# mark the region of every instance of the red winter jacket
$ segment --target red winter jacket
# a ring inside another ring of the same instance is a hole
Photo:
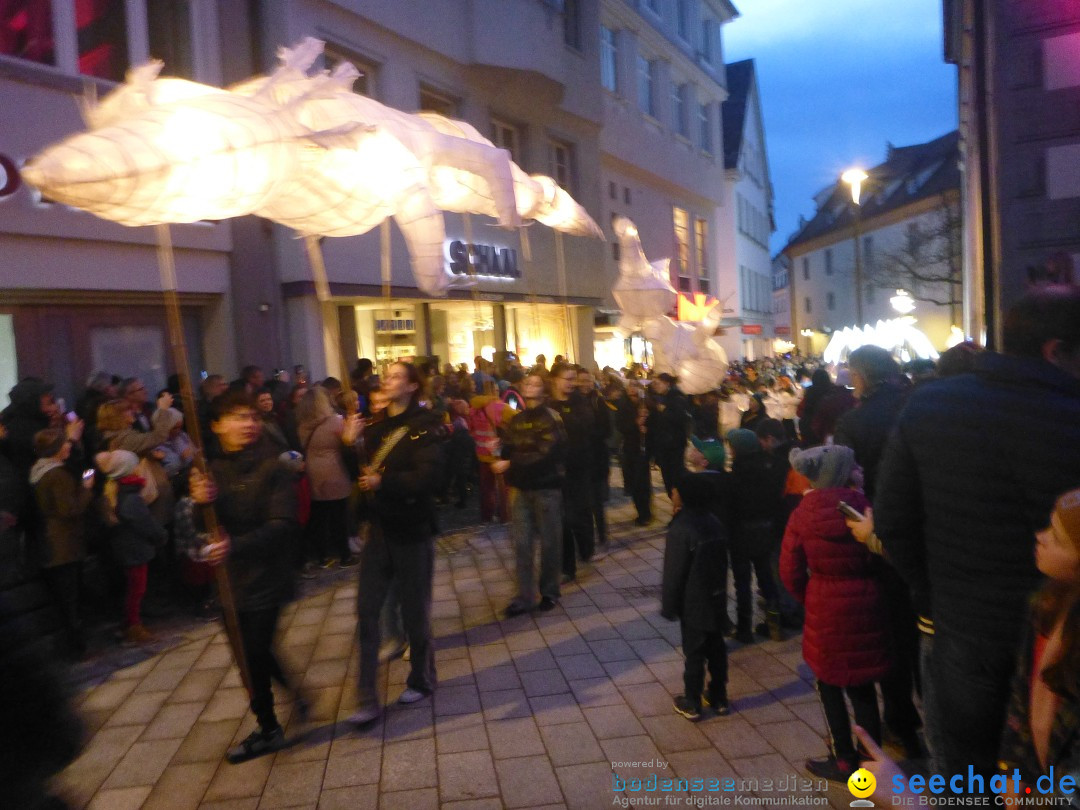
[[[851,686],[865,684],[882,678],[891,667],[883,591],[874,570],[876,564],[871,553],[853,538],[836,506],[842,500],[862,512],[869,503],[861,493],[846,488],[809,491],[790,517],[783,540],[780,567],[782,581],[793,596],[806,606],[802,657],[820,681],[837,686]]]

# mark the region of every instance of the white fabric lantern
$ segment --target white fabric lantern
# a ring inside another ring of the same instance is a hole
[[[661,259],[649,264],[643,252],[636,227],[632,221],[625,217],[615,217],[613,227],[620,246],[619,276],[613,288],[613,295],[622,312],[620,326],[631,331],[640,328],[652,319],[660,318],[675,308],[677,295],[669,280],[669,259]]]
[[[722,308],[718,305],[711,309],[700,325],[695,325],[677,322],[666,316],[650,320],[645,326],[645,334],[653,343],[655,358],[655,371],[669,373],[677,377],[680,390],[688,394],[698,394],[707,392],[719,386],[727,371],[728,361],[725,351],[711,336],[722,314],[717,311]]]

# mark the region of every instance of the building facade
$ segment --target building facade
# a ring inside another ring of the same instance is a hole
[[[850,187],[841,181],[821,191],[815,199],[818,208],[813,218],[804,222],[782,251],[790,262],[787,285],[792,339],[803,352],[820,354],[833,333],[846,327],[871,325],[903,315],[892,299],[903,289],[916,305],[911,315],[938,350],[943,349],[962,317],[962,284],[959,151],[956,131],[927,143],[904,147],[889,146],[886,161],[868,170],[858,204],[854,204]]]
[[[726,65],[730,96],[723,106],[725,183],[728,203],[718,211],[719,297],[725,301],[727,313],[723,322],[724,334],[719,340],[730,358],[754,359],[771,355],[775,335],[772,316],[772,262],[769,250],[769,242],[774,226],[772,187],[767,156],[761,101],[753,59]]]
[[[83,95],[108,93],[130,64],[145,62],[149,56],[169,56],[176,74],[215,85],[226,78],[219,31],[229,22],[210,1],[181,4],[135,1],[96,4],[92,13],[77,19],[71,3],[15,3],[4,6],[0,38],[0,103],[7,112],[0,120],[0,407],[16,378],[32,374],[54,381],[59,396],[72,403],[91,370],[106,369],[122,376],[141,376],[149,387],[162,387],[174,369],[168,352],[153,229],[126,228],[44,200],[20,180],[19,165],[44,146],[82,128],[78,102]],[[233,232],[229,223],[202,223],[172,228],[181,305],[193,368],[235,369],[236,348],[231,292]]]
[[[772,259],[772,316],[775,339],[773,345],[774,351],[785,353],[794,348],[794,340],[792,336],[791,323],[790,286],[789,278],[791,267],[791,260],[785,253],[780,252]]]
[[[685,296],[718,296],[719,262],[717,236],[725,200],[721,106],[727,97],[721,30],[738,13],[728,0],[601,0],[598,39],[602,114],[600,138],[600,223],[610,238],[602,268],[608,291],[618,274],[618,248],[610,227],[615,216],[627,216],[636,224],[645,254],[651,260],[671,256],[671,284]],[[631,360],[640,361],[644,344],[600,328],[596,346],[597,363],[619,368]],[[609,296],[605,309],[616,308]]]
[[[964,158],[962,201],[964,226],[965,332],[999,349],[1003,314],[1030,284],[1054,278],[1065,279],[1080,259],[1080,169],[1080,6],[1048,0],[944,0],[945,59],[957,65],[960,143]]]

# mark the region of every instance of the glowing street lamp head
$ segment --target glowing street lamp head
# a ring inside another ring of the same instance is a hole
[[[850,186],[853,203],[859,206],[860,202],[861,185],[868,179],[868,174],[863,170],[859,168],[850,168],[842,173],[841,180]]]
[[[890,303],[893,309],[902,315],[906,315],[910,313],[914,310],[916,305],[910,294],[906,291],[901,289],[896,291],[896,294],[890,298]]]

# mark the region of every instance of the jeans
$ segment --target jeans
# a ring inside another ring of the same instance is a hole
[[[851,703],[856,723],[864,728],[879,745],[881,740],[881,723],[877,700],[877,693],[874,683],[843,687],[833,685],[818,681],[818,691],[831,737],[833,754],[836,759],[852,763],[856,761],[856,750],[853,744],[847,708],[844,699],[845,692]]]
[[[540,565],[539,588],[540,596],[557,600],[560,595],[560,574],[562,566],[561,523],[562,493],[555,489],[523,490],[514,488],[510,490],[511,538],[515,551],[518,590],[517,599],[527,605],[535,604],[537,591],[534,573],[537,538],[540,546]]]
[[[948,626],[935,616],[935,633],[931,657],[930,676],[933,682],[934,700],[931,707],[937,715],[936,722],[942,744],[937,763],[944,773],[966,773],[968,766],[987,777],[996,773],[997,757],[1017,654],[1017,639],[1012,637],[984,638]]]
[[[275,606],[261,610],[240,612],[238,616],[240,634],[251,681],[251,696],[250,707],[263,730],[271,730],[279,726],[274,710],[274,698],[270,682],[275,679],[282,685],[288,687],[287,679],[273,652],[273,642],[281,606]]]
[[[595,547],[591,501],[591,487],[590,478],[586,475],[566,475],[563,490],[563,535],[562,572],[571,577],[575,576],[577,559],[588,560],[592,557]]]
[[[377,679],[381,638],[380,616],[392,582],[396,584],[401,604],[401,615],[411,652],[411,670],[406,682],[408,687],[428,694],[434,690],[436,682],[431,624],[431,609],[434,562],[434,545],[429,538],[418,542],[396,542],[385,537],[381,528],[376,523],[362,553],[358,597],[358,625],[360,656],[358,692],[358,704],[363,707],[378,703]]]
[[[708,693],[710,700],[713,704],[726,700],[726,690],[728,666],[726,644],[721,630],[709,631],[690,626],[683,622],[681,626],[682,646],[685,658],[684,671],[684,691],[685,697],[699,707],[704,686],[705,667],[707,662],[710,678]]]
[[[936,692],[931,671],[934,640],[934,635],[919,632],[919,665],[921,677],[924,722],[923,729],[926,746],[928,752],[927,765],[930,774],[945,773],[941,768],[941,759],[943,744],[939,723],[940,712],[935,708]]]

